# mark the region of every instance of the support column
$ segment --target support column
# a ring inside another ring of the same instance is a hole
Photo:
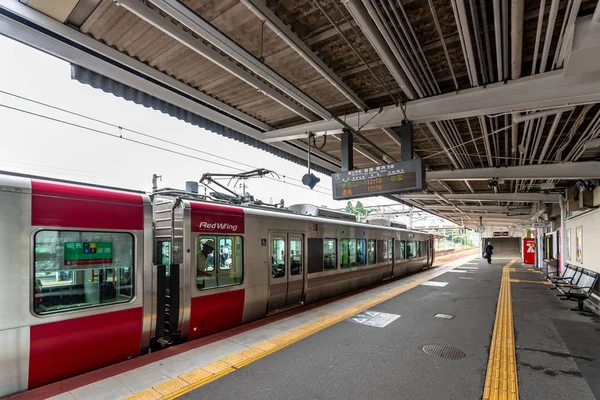
[[[560,239],[559,270],[557,275],[561,274],[565,267],[566,246],[567,246],[565,233],[566,235],[565,208],[563,194],[559,194],[559,203],[561,212],[560,221],[560,227],[561,225],[560,234]]]
[[[413,158],[413,127],[411,123],[407,123],[400,126],[401,145],[401,160],[405,161],[409,160]]]
[[[353,134],[349,129],[344,128],[341,137],[341,159],[342,163],[341,168],[342,171],[349,171],[353,169]]]

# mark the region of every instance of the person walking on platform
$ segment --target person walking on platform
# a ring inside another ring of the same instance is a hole
[[[493,252],[493,248],[494,248],[491,244],[489,241],[485,249],[485,258],[488,260],[488,264],[491,264],[491,259]]]

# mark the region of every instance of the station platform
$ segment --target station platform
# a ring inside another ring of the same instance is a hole
[[[515,259],[495,259],[491,265],[479,257],[469,256],[416,274],[336,299],[275,316],[225,332],[168,349],[19,395],[12,398],[93,399],[148,399],[171,398],[194,399],[344,399],[348,398],[485,399],[551,399],[574,398],[581,400],[600,398],[600,318],[594,314],[574,312],[575,302],[561,301],[540,272],[522,265]]]

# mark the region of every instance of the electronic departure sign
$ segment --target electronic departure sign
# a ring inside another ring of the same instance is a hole
[[[425,187],[425,165],[423,159],[418,158],[379,166],[336,173],[332,175],[333,193],[334,200],[339,200],[368,197],[414,191],[422,191]]]

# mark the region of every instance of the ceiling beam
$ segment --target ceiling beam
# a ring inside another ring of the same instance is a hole
[[[531,208],[527,207],[517,207],[509,209],[507,207],[499,206],[468,206],[460,205],[459,208],[463,211],[467,211],[471,212],[475,211],[482,212],[489,212],[512,213],[525,213],[529,214]],[[455,210],[455,206],[437,205],[429,205],[421,207],[425,210],[444,211],[450,211]]]
[[[600,176],[600,162],[594,161],[587,161],[583,162],[572,162],[549,164],[529,165],[515,166],[500,168],[488,168],[466,169],[435,171],[426,172],[426,180],[440,180],[444,181],[455,180],[486,180],[494,178],[505,179],[565,179],[569,180],[584,179],[598,179]]]
[[[559,203],[559,194],[527,193],[472,193],[462,193],[458,194],[454,193],[444,194],[444,198],[448,200],[477,201],[502,202],[532,202],[555,203]],[[422,193],[395,194],[395,198],[402,199],[437,201],[440,197],[436,194]]]
[[[177,0],[153,0],[152,4],[197,35],[207,41],[257,76],[263,79],[316,115],[324,119],[332,118],[331,113],[320,104],[292,84],[282,76],[259,60],[212,25]],[[129,9],[140,4],[147,8],[140,0],[117,0],[115,1]]]
[[[292,99],[296,97],[287,97],[291,95],[280,86],[274,86],[266,82],[240,66],[235,58],[228,57],[194,36],[192,32],[200,35],[201,30],[197,28],[195,24],[188,19],[182,21],[177,18],[183,18],[167,7],[163,2],[157,1],[152,2],[169,14],[170,18],[162,15],[158,9],[149,7],[144,3],[138,0],[117,0],[116,3],[185,46],[222,68],[231,74],[308,121],[315,121],[315,117],[310,111]],[[172,18],[179,20],[182,24],[173,24]],[[247,57],[255,58],[247,53]],[[191,32],[184,28],[187,27]]]
[[[364,110],[368,108],[365,102],[344,83],[340,77],[325,64],[299,37],[270,10],[266,4],[265,0],[242,0],[242,3],[292,48],[309,64],[328,81],[332,85],[359,109]]]
[[[595,75],[575,76],[563,76],[561,70],[518,79],[469,89],[456,93],[450,93],[412,101],[406,102],[406,115],[412,123],[421,123],[486,115],[566,106],[580,103],[600,102],[600,76]],[[369,121],[361,130],[380,129],[402,125],[404,117],[399,106],[389,106],[382,109],[373,109],[359,115],[355,113],[339,117],[352,126],[358,126],[358,121]],[[340,123],[334,120],[329,120],[303,124],[268,132],[263,135],[265,142],[279,141],[300,137],[309,131],[316,132],[331,131],[342,127]]]
[[[260,141],[261,129],[270,129],[269,125],[255,119],[143,63],[120,52],[21,3],[10,0],[0,0],[0,8],[6,11],[8,15],[0,15],[0,34],[20,42],[58,58],[85,68],[188,111],[202,116],[228,128],[235,130]],[[306,157],[307,152],[288,143],[272,143],[273,146],[285,152],[302,158]],[[334,163],[314,156],[311,162],[332,171],[339,171],[339,163]],[[56,36],[50,36],[41,32],[45,30],[52,31]],[[19,19],[26,21],[26,23],[16,21]],[[152,81],[163,83],[158,85]]]

